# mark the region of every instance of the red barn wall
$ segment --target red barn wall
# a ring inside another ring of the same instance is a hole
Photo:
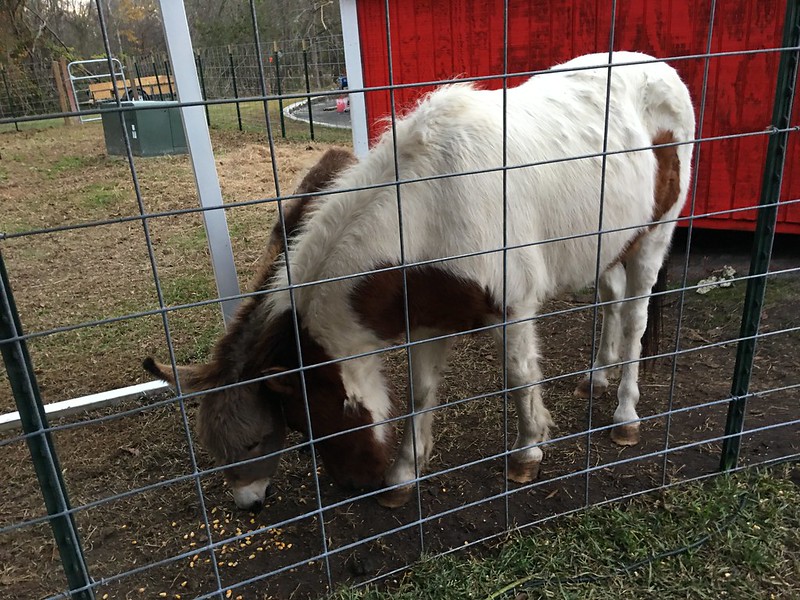
[[[393,84],[411,84],[456,78],[503,74],[503,0],[390,0]],[[509,20],[508,73],[546,69],[580,54],[608,51],[611,20],[611,0],[508,0]],[[778,52],[712,58],[709,62],[708,90],[702,138],[765,130],[770,125],[779,56]],[[618,0],[613,49],[638,51],[662,57],[705,54],[709,28],[710,0]],[[695,215],[758,205],[767,137],[760,136],[705,142],[701,144]],[[780,47],[785,1],[765,0],[729,0],[717,4],[711,48],[715,53]],[[360,0],[358,10],[365,87],[389,85],[385,0]],[[800,133],[791,134],[781,199],[800,199]],[[385,90],[366,93],[367,113],[371,138],[377,137],[383,129],[380,119],[391,113],[390,92]],[[699,118],[705,60],[700,58],[673,62],[692,92]],[[697,226],[728,229],[753,229],[756,212],[752,210],[698,219]],[[779,231],[800,233],[800,204],[784,206],[779,212]],[[395,105],[400,113],[432,86],[418,86],[394,90]],[[480,85],[500,88],[502,80],[488,80]],[[520,83],[522,78],[510,78],[509,87]]]

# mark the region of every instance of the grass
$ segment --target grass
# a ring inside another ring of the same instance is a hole
[[[207,237],[204,227],[194,227],[188,229],[188,231],[179,233],[170,237],[167,241],[170,246],[181,252],[196,252],[204,250],[207,246]]]
[[[26,333],[156,309],[157,299],[141,224],[132,222],[44,235],[32,235],[5,241],[3,252]],[[102,127],[98,122],[78,126],[53,128],[34,132],[2,134],[3,155],[0,164],[0,197],[6,199],[0,212],[0,232],[18,234],[57,226],[138,214],[138,209],[127,160],[105,155]],[[40,338],[30,346],[45,401],[55,401],[132,384],[147,378],[140,366],[142,356],[151,353],[164,358],[167,351],[160,317],[133,320],[131,326],[109,325]],[[157,265],[169,307],[217,297],[204,227],[199,213],[153,219],[149,223]],[[230,129],[212,129],[211,135],[218,160],[218,174],[226,203],[272,197],[274,190],[269,152],[262,135]],[[145,209],[155,212],[198,206],[190,160],[184,155],[135,159],[135,163]],[[274,207],[264,205],[240,208],[226,212],[242,289],[249,281],[272,222]],[[218,305],[202,309],[182,310],[169,318],[178,360],[204,360],[222,324]],[[286,188],[325,148],[303,142],[277,140],[276,151],[280,178]],[[10,394],[0,391],[0,413],[14,408]],[[114,368],[101,358],[113,355]]]
[[[82,156],[64,156],[55,161],[46,171],[47,175],[54,177],[65,172],[76,170],[80,170],[98,163],[96,157]]]
[[[718,329],[741,322],[745,296],[748,280],[738,280],[726,287],[714,287],[704,294],[699,294],[694,289],[686,291],[685,302],[687,306],[702,306],[706,316],[705,325],[708,330]],[[768,276],[765,294],[765,306],[776,306],[793,302],[800,294],[800,281],[794,273]],[[678,298],[677,292],[681,289],[681,280],[669,282],[669,289],[677,293],[667,297],[667,303]],[[736,274],[736,278],[747,277],[747,271],[741,271]],[[797,325],[792,321],[784,322],[784,327],[792,327]],[[690,280],[687,284],[691,286],[695,283]]]
[[[607,598],[796,598],[800,592],[800,487],[790,480],[792,468],[785,466],[774,469],[740,473],[644,496],[627,503],[594,508],[557,521],[541,529],[513,535],[483,557],[459,555],[424,560],[389,590],[344,588],[335,595],[336,600],[499,599],[567,598],[574,599]],[[663,555],[707,538],[705,542],[686,552],[669,557]]]
[[[0,134],[5,133],[11,133],[27,131],[36,131],[46,129],[57,128],[63,126],[65,123],[63,118],[52,118],[50,119],[42,119],[30,121],[20,122],[15,125],[13,122],[0,124]]]
[[[213,280],[205,273],[188,273],[169,278],[162,281],[165,302],[170,305],[188,304],[193,302],[197,302],[216,296],[216,291]]]
[[[266,122],[264,118],[262,102],[240,103],[242,131],[253,132],[263,134],[266,130]],[[212,128],[225,129],[238,129],[238,121],[236,109],[236,104],[209,105],[209,115]],[[349,144],[351,140],[351,131],[347,129],[330,128],[315,123],[315,141],[326,143]],[[311,140],[309,126],[307,124],[284,118],[285,138],[293,140]],[[273,136],[277,139],[282,137],[279,102],[275,100],[269,102],[269,107]],[[291,104],[297,100],[285,100],[284,107]]]
[[[103,183],[98,183],[87,186],[82,192],[80,201],[84,207],[88,209],[95,208],[106,208],[120,200],[125,193],[118,187]]]

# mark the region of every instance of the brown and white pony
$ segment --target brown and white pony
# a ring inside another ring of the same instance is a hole
[[[638,443],[638,366],[650,292],[655,282],[688,190],[695,116],[688,90],[673,68],[646,55],[618,51],[614,56],[607,106],[608,54],[580,57],[507,91],[486,91],[462,84],[444,87],[427,96],[359,162],[337,176],[325,201],[314,204],[268,286],[271,293],[251,306],[217,346],[212,363],[181,372],[183,389],[206,389],[269,374],[268,379],[214,393],[201,404],[201,435],[216,457],[226,463],[266,454],[281,448],[283,423],[305,432],[307,400],[314,443],[332,477],[342,485],[393,487],[378,499],[389,507],[407,501],[414,478],[432,452],[431,410],[409,418],[399,453],[389,469],[390,426],[384,423],[394,408],[376,351],[411,338],[412,386],[417,411],[436,406],[436,390],[453,338],[439,336],[492,325],[499,351],[507,350],[508,385],[517,410],[518,435],[509,458],[509,479],[523,483],[536,478],[552,418],[542,402],[534,320],[543,302],[564,290],[592,284],[599,260],[604,319],[594,378],[596,393],[608,387],[607,367],[623,360],[612,438],[621,445]],[[272,459],[255,480],[250,475],[233,486],[238,506],[259,504],[275,466]],[[164,368],[149,362],[150,371],[169,380]],[[585,380],[575,393],[585,396],[589,391]],[[295,318],[299,327],[300,356],[296,347]]]
[[[264,383],[254,383],[202,395],[198,417],[198,433],[202,444],[220,464],[232,464],[267,454],[283,447],[286,431],[286,420],[283,408],[272,400]],[[253,295],[243,300],[226,332],[215,344],[210,363],[203,365],[177,367],[182,391],[195,392],[259,377],[261,373],[260,360],[253,361],[252,352],[269,340],[260,340],[262,332],[257,309],[264,301],[265,295]],[[304,196],[282,201],[283,223],[279,219],[274,226],[250,288],[252,292],[265,290],[277,271],[279,258],[284,251],[284,225],[286,240],[293,239],[310,208],[325,197]],[[257,511],[263,502],[269,480],[278,466],[278,455],[266,459],[228,468],[223,472],[232,489],[238,507]],[[348,149],[329,149],[304,176],[293,195],[312,194],[326,188],[343,171],[358,161]],[[176,384],[171,366],[155,362],[151,357],[144,361],[144,367],[155,376],[172,384]],[[305,430],[303,415],[289,409],[289,425],[299,431]],[[293,356],[286,364],[297,361]],[[294,355],[291,348],[286,351]]]

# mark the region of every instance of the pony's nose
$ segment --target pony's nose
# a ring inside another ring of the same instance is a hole
[[[255,501],[248,509],[248,511],[254,514],[258,514],[263,508],[265,504],[266,499],[270,497],[274,493],[273,486],[268,483],[264,491],[264,501]]]
[[[254,481],[247,485],[233,488],[232,490],[235,503],[239,509],[248,511],[257,512],[263,508],[265,500],[265,496],[270,486],[270,481],[266,479]]]

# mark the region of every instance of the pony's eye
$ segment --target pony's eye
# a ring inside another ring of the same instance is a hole
[[[255,449],[259,444],[259,442],[256,442],[246,446],[245,450],[248,452],[249,452]]]

